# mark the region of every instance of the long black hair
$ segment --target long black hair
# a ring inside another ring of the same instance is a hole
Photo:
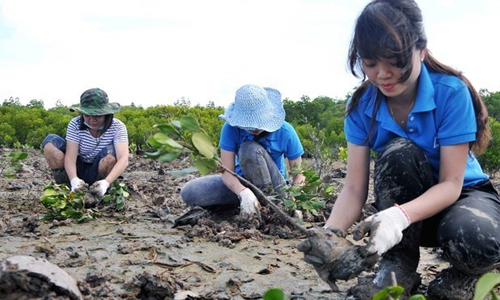
[[[357,19],[353,37],[351,41],[348,57],[348,65],[352,75],[362,79],[362,83],[354,92],[346,113],[351,113],[357,105],[361,97],[372,83],[367,79],[362,67],[362,59],[391,59],[396,58],[397,66],[402,69],[402,75],[398,82],[405,82],[409,77],[413,68],[412,59],[413,51],[426,49],[427,43],[421,11],[414,0],[373,0],[364,9]],[[491,138],[491,134],[488,125],[488,113],[482,98],[470,82],[461,72],[441,63],[432,56],[431,52],[427,50],[424,63],[430,71],[456,76],[462,80],[467,86],[471,95],[475,112],[477,126],[476,141],[469,143],[480,154],[486,149]],[[373,133],[376,113],[380,107],[381,99],[381,92],[375,88],[377,95],[369,134],[365,143],[368,143]]]

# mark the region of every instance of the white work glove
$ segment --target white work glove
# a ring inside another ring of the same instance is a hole
[[[85,192],[86,192],[88,188],[88,184],[86,183],[81,179],[77,177],[75,177],[70,181],[71,187],[71,191],[76,193]]]
[[[105,179],[97,181],[90,187],[90,192],[93,194],[100,200],[103,198],[106,192],[110,185]]]
[[[260,204],[259,203],[256,197],[253,192],[249,189],[245,187],[238,195],[239,200],[240,198],[240,215],[245,217],[252,216],[259,213]]]
[[[402,231],[408,227],[411,223],[409,218],[405,211],[399,206],[393,206],[367,218],[357,225],[353,230],[353,236],[355,240],[360,240],[366,235],[370,236],[365,246],[362,248],[366,255],[377,254],[382,255],[401,241],[403,236]]]

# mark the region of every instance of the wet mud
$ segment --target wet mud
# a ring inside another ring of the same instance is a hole
[[[250,221],[239,218],[237,208],[215,211],[200,210],[191,212],[180,198],[179,191],[183,184],[198,175],[193,175],[180,179],[170,176],[168,172],[189,166],[186,160],[169,165],[132,155],[130,165],[123,177],[131,195],[126,204],[126,211],[101,210],[98,218],[84,223],[67,220],[45,222],[39,219],[47,212],[40,201],[44,186],[52,182],[51,173],[39,151],[30,151],[16,179],[0,178],[0,261],[19,255],[43,259],[64,271],[75,281],[83,299],[261,299],[264,292],[271,288],[281,288],[288,299],[346,299],[348,288],[357,282],[355,278],[337,281],[338,292],[334,292],[329,285],[320,278],[312,266],[304,261],[303,253],[296,246],[306,237],[289,225],[267,207],[261,208],[262,223],[257,226]],[[419,271],[422,275],[422,289],[432,280],[437,272],[449,265],[439,258],[439,253],[432,249],[423,249]],[[328,214],[334,199],[327,203],[321,218],[305,215],[303,226],[307,228],[320,226]],[[58,289],[44,288],[40,280],[40,289],[50,294],[28,299],[70,299],[69,294],[57,293]],[[328,179],[339,193],[343,178],[332,176]],[[0,284],[0,299],[13,293]]]

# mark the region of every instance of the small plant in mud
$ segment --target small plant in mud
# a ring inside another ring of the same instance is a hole
[[[49,213],[42,217],[42,220],[65,219],[73,219],[79,222],[83,222],[96,217],[97,211],[91,208],[85,208],[83,198],[84,200],[85,193],[78,193],[70,192],[69,188],[64,184],[57,184],[45,186],[43,195],[40,199],[42,203],[49,211]]]
[[[68,186],[64,184],[56,184],[54,185],[49,185],[44,188],[44,194],[40,199],[42,203],[50,212],[43,217],[42,220],[64,219],[73,219],[79,222],[84,222],[98,217],[99,208],[85,208],[85,197],[88,196],[93,197],[92,195],[84,193],[79,193],[71,192]],[[111,186],[107,194],[103,197],[102,201],[112,205],[116,211],[122,211],[125,207],[126,200],[129,196],[129,193],[126,184],[117,180],[111,185]]]
[[[0,174],[8,178],[15,178],[16,176],[16,171],[20,169],[22,166],[20,162],[22,160],[27,158],[28,154],[27,153],[20,150],[16,150],[18,151],[11,152],[4,155],[0,162]]]
[[[318,210],[324,207],[324,203],[323,199],[332,197],[334,189],[333,187],[322,183],[322,180],[315,170],[310,169],[301,171],[295,170],[291,170],[292,173],[302,172],[305,178],[305,183],[301,186],[294,186],[287,189],[287,191],[289,198],[284,200],[284,204],[287,209],[291,211],[299,210],[311,212],[314,215],[318,215]]]
[[[103,202],[108,203],[112,203],[116,205],[116,210],[119,211],[123,210],[125,207],[126,200],[129,196],[130,195],[126,184],[117,180],[113,182],[113,183],[109,189],[108,194],[106,194],[103,198]]]

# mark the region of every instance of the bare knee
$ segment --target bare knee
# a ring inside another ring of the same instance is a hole
[[[44,153],[44,156],[48,164],[49,168],[54,169],[64,168],[64,160],[65,154],[60,150],[56,148],[53,144],[49,142],[45,145],[43,149]]]
[[[111,171],[115,165],[117,161],[115,157],[113,155],[109,154],[102,158],[101,161],[99,163],[98,172],[100,177],[105,178]]]

